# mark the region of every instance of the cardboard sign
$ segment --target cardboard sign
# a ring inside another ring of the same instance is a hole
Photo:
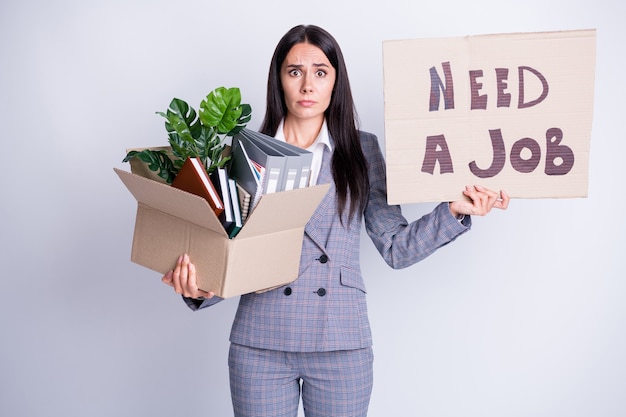
[[[463,198],[462,191],[466,185],[481,185],[494,190],[504,190],[513,198],[570,198],[587,196],[589,147],[593,107],[595,60],[595,30],[572,31],[474,36],[467,37],[387,41],[383,43],[384,65],[385,132],[387,170],[388,202],[394,204],[459,200]]]

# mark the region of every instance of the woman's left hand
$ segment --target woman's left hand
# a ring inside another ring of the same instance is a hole
[[[191,263],[188,254],[183,254],[178,259],[175,268],[167,273],[162,278],[162,282],[171,287],[174,288],[175,292],[188,298],[203,299],[208,299],[214,296],[214,292],[207,292],[199,289],[197,285],[196,272],[195,266]]]
[[[460,215],[469,215],[484,216],[490,212],[492,208],[504,210],[508,208],[510,197],[504,191],[496,192],[485,188],[481,186],[466,186],[466,189],[462,193],[470,199],[451,202],[449,206],[451,213],[456,217]]]

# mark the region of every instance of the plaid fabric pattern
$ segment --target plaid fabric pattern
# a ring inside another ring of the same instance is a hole
[[[283,352],[251,348],[231,343],[229,362],[232,400],[236,417],[296,417],[301,393],[306,417],[366,417],[373,383],[373,356],[371,348],[344,351],[322,352]]]
[[[355,218],[349,225],[346,218],[342,223],[337,213],[335,193],[329,162],[332,155],[326,149],[317,183],[331,183],[330,189],[305,227],[298,279],[287,286],[259,294],[248,294],[241,296],[230,339],[234,343],[257,348],[291,352],[316,352],[368,348],[372,342],[366,303],[366,291],[360,268],[359,252],[362,222]],[[363,215],[366,231],[387,263],[394,268],[404,268],[421,260],[468,230],[468,226],[460,223],[451,214],[446,203],[442,203],[430,213],[411,224],[404,218],[399,207],[387,205],[385,163],[376,136],[361,131],[361,141],[370,172],[370,189],[368,203]]]

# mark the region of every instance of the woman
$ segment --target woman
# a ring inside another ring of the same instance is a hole
[[[266,114],[260,131],[312,151],[314,155],[312,184],[331,183],[331,188],[305,228],[298,280],[286,286],[262,293],[246,294],[241,297],[231,334],[229,361],[232,399],[236,416],[296,416],[300,394],[306,416],[366,416],[372,387],[372,342],[366,307],[365,290],[359,264],[361,222],[365,221],[366,231],[385,260],[393,268],[404,268],[419,261],[468,230],[471,223],[470,215],[486,215],[492,208],[507,209],[509,196],[479,187],[467,187],[464,193],[469,199],[439,205],[430,213],[411,223],[407,222],[398,206],[388,206],[386,200],[385,164],[376,136],[356,130],[356,117],[344,60],[338,44],[330,34],[317,26],[297,26],[290,30],[277,45],[269,70]],[[219,298],[197,288],[194,267],[187,256],[182,255],[174,270],[164,276],[163,281],[185,297],[187,303],[194,311],[214,304]]]

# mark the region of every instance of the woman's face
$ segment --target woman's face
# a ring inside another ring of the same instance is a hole
[[[282,63],[280,76],[289,117],[294,117],[300,119],[318,119],[323,120],[325,111],[329,106],[336,78],[336,72],[326,56],[321,49],[316,46],[306,43],[300,43],[293,46]]]

